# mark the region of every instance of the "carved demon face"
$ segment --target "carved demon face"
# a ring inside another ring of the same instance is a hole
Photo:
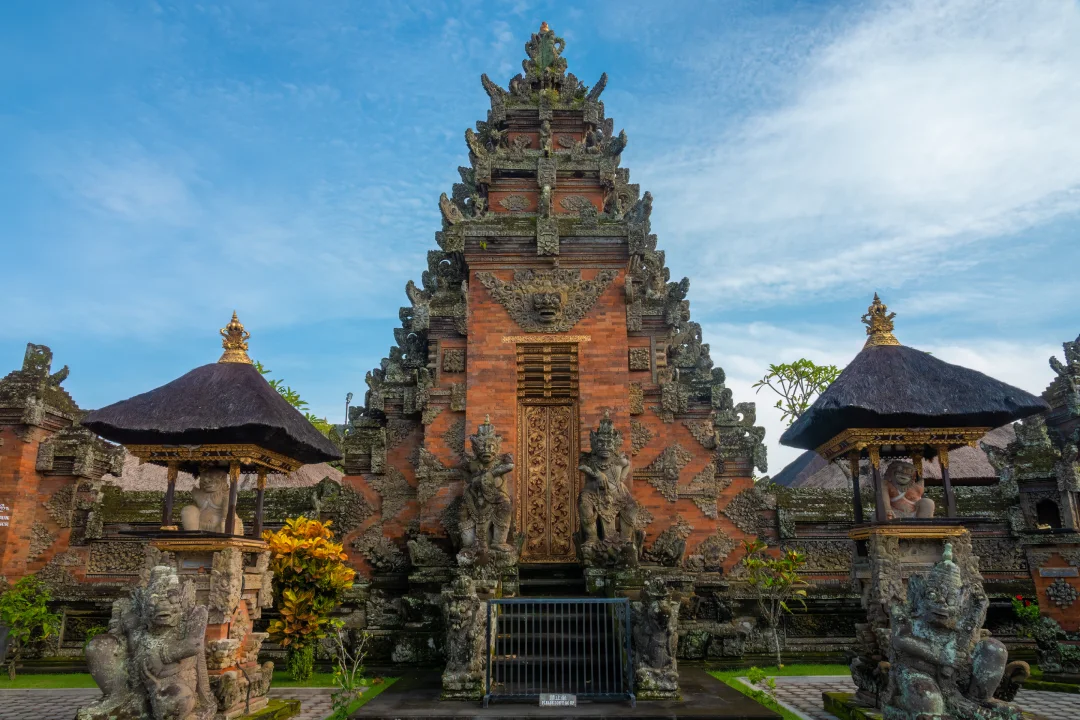
[[[906,490],[915,480],[915,469],[912,463],[904,461],[893,461],[887,470],[885,477],[886,481],[902,491]]]
[[[546,325],[552,324],[558,320],[562,310],[563,300],[560,293],[552,291],[534,293],[531,297],[533,310],[540,322]]]
[[[200,490],[215,495],[228,495],[228,474],[226,469],[218,467],[213,467],[202,470],[199,476],[199,484]]]
[[[173,577],[163,577],[152,582],[148,589],[147,604],[147,619],[150,624],[159,627],[174,627],[178,625],[181,619],[182,609],[181,589],[174,575]]]

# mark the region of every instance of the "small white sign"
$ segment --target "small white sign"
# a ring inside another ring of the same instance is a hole
[[[572,694],[540,694],[539,707],[577,707],[576,695]]]

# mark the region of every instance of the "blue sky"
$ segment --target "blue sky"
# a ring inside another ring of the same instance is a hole
[[[690,275],[692,309],[740,401],[758,399],[775,473],[794,453],[778,447],[779,419],[748,386],[772,363],[799,357],[844,365],[862,346],[861,316],[876,289],[897,313],[900,340],[1038,392],[1051,379],[1047,358],[1080,331],[1080,4],[1075,0],[912,0],[901,2],[386,2],[108,2],[10,2],[0,5],[0,253],[5,308],[0,323],[0,374],[19,365],[26,342],[46,343],[73,372],[66,384],[82,407],[93,408],[148,390],[219,356],[217,332],[234,308],[252,332],[251,353],[303,394],[315,411],[341,421],[346,391],[364,395],[364,375],[388,350],[408,279],[418,280],[439,224],[437,201],[468,159],[462,135],[489,107],[478,77],[483,71],[504,84],[520,69],[524,43],[544,19],[566,40],[570,69],[589,85],[607,71],[606,112],[631,138],[622,162],[655,197],[653,224],[674,276]]]

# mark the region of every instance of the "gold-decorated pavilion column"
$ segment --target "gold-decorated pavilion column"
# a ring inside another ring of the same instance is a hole
[[[261,466],[258,468],[255,510],[252,535],[255,539],[260,539],[262,535],[263,523],[263,512],[264,498],[266,483],[266,469]]]
[[[942,479],[946,501],[946,516],[950,518],[957,518],[957,509],[955,493],[951,480],[949,466],[949,447],[938,447],[938,457],[941,469]]]
[[[234,460],[229,463],[229,490],[228,507],[225,522],[225,534],[230,535],[234,535],[235,527],[236,507],[237,503],[240,474],[240,461]]]
[[[883,479],[880,470],[881,461],[880,448],[874,444],[867,448],[872,470],[872,475],[875,492],[875,522],[886,522],[888,518],[889,501]]]
[[[177,526],[173,523],[172,519],[175,495],[175,487],[178,474],[178,462],[174,461],[170,461],[167,465],[167,487],[163,506],[162,515],[161,530],[177,530]]]

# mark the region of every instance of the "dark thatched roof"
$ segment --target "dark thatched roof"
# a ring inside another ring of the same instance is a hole
[[[84,425],[105,438],[125,445],[138,444],[192,445],[253,443],[306,464],[340,459],[341,454],[329,440],[315,429],[302,414],[286,402],[250,363],[242,362],[220,362],[199,367],[161,387],[89,413],[83,421]]]
[[[989,431],[979,442],[977,448],[964,446],[949,451],[950,476],[954,485],[984,485],[996,483],[998,479],[997,472],[991,464],[983,446],[1003,449],[1017,437],[1011,424]],[[813,450],[807,450],[770,479],[775,484],[796,488],[850,489],[851,485],[847,461],[828,463]],[[923,476],[930,485],[939,484],[941,479],[941,469],[937,458],[923,462]],[[864,484],[872,493],[869,460],[864,457],[861,461],[860,473]],[[883,470],[888,469],[885,463]]]
[[[780,438],[782,445],[813,450],[848,428],[997,427],[1048,409],[1046,402],[1027,392],[970,369],[944,362],[922,351],[898,344],[894,345],[869,345],[862,350],[815,402]]]

